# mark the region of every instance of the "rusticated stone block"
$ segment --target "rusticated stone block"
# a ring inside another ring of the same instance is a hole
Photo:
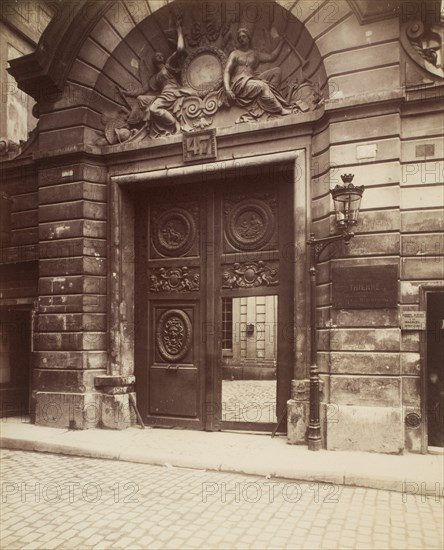
[[[440,256],[415,258],[402,258],[401,265],[401,278],[406,280],[411,279],[411,280],[428,279],[444,279],[444,264],[443,257],[441,254]]]
[[[47,369],[79,369],[83,370],[90,369],[106,369],[107,361],[107,351],[35,351],[33,354],[33,360],[34,368]]]
[[[74,275],[76,276],[48,277],[40,277],[39,282],[39,296],[63,294],[106,294],[107,286],[106,278],[101,276],[88,276]]]
[[[392,209],[394,210],[372,211],[363,212],[359,220],[360,231],[365,232],[378,232],[399,230],[400,226],[400,209]]]
[[[101,122],[100,115],[88,107],[84,106],[80,106],[66,110],[62,117],[59,112],[41,114],[39,120],[39,127],[40,133],[48,131],[55,131],[70,126],[83,125],[95,128],[100,131],[104,125]],[[63,170],[66,174],[67,167],[64,167]],[[70,173],[72,171],[68,169]]]
[[[368,118],[364,124],[357,124],[355,120],[332,123],[330,128],[331,144],[342,143],[345,141],[353,141],[374,139],[391,135],[397,135],[400,131],[400,117],[398,113],[394,113],[376,117]],[[352,57],[354,52],[347,52],[347,58]],[[356,58],[361,56],[356,53]],[[388,48],[383,49],[388,51]]]
[[[420,453],[422,449],[422,444],[423,434],[426,427],[424,419],[422,418],[421,411],[419,407],[412,406],[404,406],[403,411],[405,430],[405,448],[407,451]],[[409,422],[406,422],[406,418],[411,412],[417,415],[419,419],[419,425],[409,426]]]
[[[401,255],[404,256],[418,257],[431,256],[436,259],[441,257],[444,262],[444,254],[444,234],[426,235],[414,235],[408,234],[401,236]]]
[[[36,349],[42,351],[55,351],[60,350],[69,351],[92,350],[106,350],[106,333],[100,332],[67,332],[65,333],[36,333],[34,336],[34,344]]]
[[[291,396],[292,400],[299,402],[309,401],[309,393],[310,389],[309,384],[309,379],[303,380],[291,380]]]
[[[137,423],[135,413],[130,403],[129,394],[125,394],[123,395],[102,395],[101,406],[101,427],[111,429],[123,430]],[[132,394],[135,399],[135,393],[132,393]]]
[[[34,395],[36,402],[36,413],[35,422],[37,425],[69,429],[87,429],[97,427],[100,419],[101,411],[100,403],[101,395],[96,393],[62,393],[42,392],[36,391]]]
[[[289,444],[306,444],[306,439],[309,421],[309,402],[299,402],[292,399],[287,401],[287,439]]]
[[[421,382],[419,376],[414,377],[402,377],[402,401],[404,405],[415,406],[419,408],[420,406],[421,386]]]
[[[94,202],[82,200],[75,200],[72,202],[63,202],[63,214],[61,213],[61,209],[59,204],[40,205],[38,215],[40,223],[55,221],[59,221],[60,219],[67,220],[83,219],[84,218],[94,220],[106,220],[107,216],[107,205],[103,203]]]
[[[374,375],[378,374],[385,375],[395,375],[400,373],[400,362],[398,353],[377,353],[343,352],[338,351],[330,353],[330,368],[332,374],[353,374]]]
[[[107,307],[106,296],[102,295],[88,294],[81,295],[43,296],[39,297],[39,312],[46,313],[82,313],[84,312],[105,313]]]
[[[62,182],[66,183],[78,181],[85,181],[93,183],[106,183],[107,179],[107,172],[105,167],[100,166],[87,163],[75,163],[54,167],[44,168],[39,171],[38,178],[39,186],[57,185]]]
[[[370,329],[359,328],[350,330],[342,329],[318,330],[319,340],[318,349],[322,350],[343,351],[398,351],[400,347],[400,330],[396,328],[376,329]]]
[[[333,325],[353,327],[358,327],[362,326],[367,327],[372,326],[377,327],[390,326],[395,327],[399,326],[399,318],[397,308],[392,308],[390,309],[355,309],[351,310],[339,309],[332,309],[331,314],[331,321]]]
[[[403,375],[420,375],[420,353],[401,353],[401,371]]]
[[[412,186],[402,188],[401,205],[402,210],[423,208],[436,208],[437,205],[442,205],[443,201],[443,196],[442,185],[436,185],[424,186],[422,181],[420,172],[418,172],[414,179],[404,176],[408,179],[412,179]],[[441,177],[438,173],[435,177],[437,183],[440,181]]]
[[[45,314],[39,313],[37,320],[38,332],[73,332],[77,331],[100,332],[105,331],[107,327],[105,314],[94,314],[90,313],[86,314]]]
[[[38,196],[37,192],[32,192],[21,195],[17,195],[13,197],[13,201],[11,205],[11,212],[21,212],[27,210],[35,209],[38,205]]]
[[[429,231],[427,232],[438,231],[444,231],[444,209],[438,209],[436,210],[423,210],[402,212],[401,217],[401,226],[403,232],[411,232],[415,231],[420,232]]]
[[[38,242],[38,228],[26,228],[24,229],[16,229],[12,232],[10,246],[19,246],[36,243]]]
[[[327,426],[327,450],[346,450],[387,453],[400,453],[404,448],[403,412],[401,407],[368,407],[345,405],[337,405],[337,422],[329,422]]]
[[[426,136],[434,136],[442,134],[442,120],[440,123],[440,117],[438,117],[435,112],[427,114],[423,113],[421,117],[407,117],[403,118],[402,129],[402,139],[418,137],[422,139]]]
[[[67,370],[54,372],[53,370],[48,370],[34,369],[33,376],[33,387],[36,391],[49,392],[56,392],[79,393],[90,392],[94,390],[94,378],[105,371],[88,370],[84,371],[78,370]]]
[[[61,203],[85,199],[100,202],[106,202],[107,194],[106,185],[84,182],[77,182],[64,184],[62,181],[57,186],[43,187],[39,190],[39,201],[40,205]]]
[[[331,390],[330,402],[337,403],[343,405],[350,405],[369,406],[373,405],[382,406],[400,406],[400,379],[397,377],[358,377],[332,376],[330,382],[330,392]]]
[[[47,240],[68,239],[82,237],[91,237],[106,238],[106,222],[97,220],[83,220],[58,221],[47,223],[40,223],[39,228],[39,236],[41,240]]]
[[[418,352],[420,344],[420,335],[419,331],[403,331],[401,335],[401,350],[409,352]]]
[[[387,233],[389,234],[369,235],[357,235],[350,243],[346,250],[347,257],[352,256],[375,255],[380,255],[399,254],[400,244],[399,234],[395,233]]]
[[[78,275],[84,274],[87,275],[106,275],[106,260],[102,258],[88,257],[66,257],[68,258],[46,259],[40,261],[40,276],[44,277],[53,276]]]
[[[18,212],[11,215],[11,228],[14,229],[29,227],[38,225],[38,210],[31,210],[24,212]]]
[[[96,377],[95,382],[95,387],[118,386],[124,386],[133,385],[135,382],[135,375],[121,376],[107,375],[104,375]]]

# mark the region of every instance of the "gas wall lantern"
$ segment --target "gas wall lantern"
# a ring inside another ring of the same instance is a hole
[[[310,250],[310,266],[309,270],[310,278],[310,407],[308,435],[308,449],[314,451],[321,450],[320,402],[320,385],[319,370],[317,364],[317,327],[316,290],[317,264],[322,253],[330,244],[343,240],[347,246],[355,234],[349,230],[357,224],[361,200],[364,190],[364,186],[356,186],[352,183],[354,174],[345,174],[341,176],[344,185],[338,185],[330,191],[334,202],[336,221],[336,226],[341,233],[324,238],[316,239],[313,232],[307,242]]]

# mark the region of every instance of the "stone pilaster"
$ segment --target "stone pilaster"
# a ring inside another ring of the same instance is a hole
[[[107,361],[106,276],[106,224],[107,174],[103,167],[86,163],[77,163],[41,168],[39,172],[39,293],[38,316],[34,341],[34,368],[33,395],[36,401],[36,424],[81,429],[97,426],[101,419],[100,395],[94,385],[94,378],[106,372]]]

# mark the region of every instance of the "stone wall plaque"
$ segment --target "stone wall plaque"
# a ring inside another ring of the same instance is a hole
[[[426,311],[401,311],[400,322],[401,320],[401,330],[426,330]]]
[[[360,266],[350,267],[340,266],[332,268],[332,296],[333,308],[340,309],[362,309],[395,308],[398,304],[398,269],[396,265],[387,265],[385,266]]]

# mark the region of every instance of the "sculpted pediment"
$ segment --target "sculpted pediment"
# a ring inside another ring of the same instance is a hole
[[[265,13],[252,22],[242,21],[242,17],[227,17],[221,12],[187,11],[164,7],[163,25],[157,41],[147,39],[146,44],[141,46],[137,59],[131,59],[132,67],[137,66],[137,81],[125,86],[115,85],[113,103],[119,107],[102,109],[103,135],[97,140],[96,145],[114,145],[120,143],[145,140],[209,128],[233,126],[240,123],[277,119],[319,109],[323,105],[325,94],[325,73],[321,62],[306,42],[308,34],[302,35],[302,24],[277,5],[276,13]],[[306,58],[299,51],[311,51],[312,59]]]

